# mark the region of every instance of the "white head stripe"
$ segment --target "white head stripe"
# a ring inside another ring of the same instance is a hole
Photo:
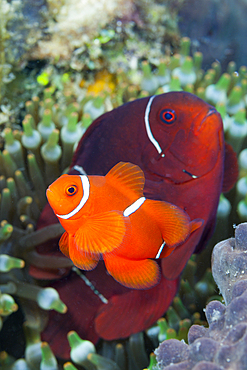
[[[85,204],[89,197],[90,185],[88,177],[85,175],[79,175],[80,178],[82,183],[83,191],[83,196],[79,204],[69,213],[64,215],[60,215],[56,214],[57,217],[64,219],[68,219],[73,216],[78,212],[80,211],[80,210]]]
[[[145,121],[145,125],[147,133],[149,139],[155,147],[159,154],[163,151],[162,150],[159,144],[155,138],[154,137],[151,130],[149,120],[149,116],[151,108],[151,106],[152,102],[155,97],[155,96],[150,97],[150,98],[146,107],[144,119]]]
[[[164,247],[166,243],[165,244],[165,240],[160,247],[158,252],[155,258],[156,259],[158,259],[159,258]]]
[[[142,197],[138,199],[132,204],[124,210],[123,215],[124,217],[128,217],[129,215],[133,213],[139,209],[146,199],[145,197]]]
[[[73,166],[73,170],[74,169],[80,173],[82,175],[87,175],[84,169],[82,169],[84,168],[78,165],[74,165],[76,166]]]

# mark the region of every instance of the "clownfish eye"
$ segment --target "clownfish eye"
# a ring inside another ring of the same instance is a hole
[[[163,122],[167,124],[172,124],[176,119],[176,115],[174,111],[169,109],[165,109],[160,112],[160,118],[162,121]]]
[[[71,186],[67,187],[65,191],[67,195],[72,196],[76,194],[78,190],[76,185],[69,185]]]

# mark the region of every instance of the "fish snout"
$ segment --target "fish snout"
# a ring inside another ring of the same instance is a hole
[[[223,125],[221,117],[217,110],[214,107],[210,106],[202,110],[195,118],[193,122],[193,132],[195,136],[202,135],[206,138],[210,139],[211,135],[215,134],[215,133],[220,131],[223,130]]]
[[[50,188],[49,186],[46,191],[46,196],[49,203],[50,203],[50,202],[52,199],[52,193],[53,193]]]
[[[46,195],[49,200],[49,197],[52,192],[49,186],[46,191]]]
[[[50,186],[49,186],[46,191],[46,196],[48,201],[50,205],[53,209],[56,208],[56,205],[59,204],[60,199],[59,195],[55,192],[51,190]]]

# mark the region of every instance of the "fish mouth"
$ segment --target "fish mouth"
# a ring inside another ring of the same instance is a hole
[[[194,181],[210,172],[214,167],[219,159],[220,153],[224,150],[223,127],[221,116],[214,107],[206,106],[197,113],[186,126],[181,123],[181,129],[177,131],[173,139],[161,153],[149,158],[149,168],[154,175],[157,175],[157,179],[162,178],[169,182],[177,184]]]
[[[48,189],[46,191],[46,196],[48,201],[52,208],[54,206],[55,200],[57,203],[58,197],[54,195],[54,193],[50,188],[49,186]]]
[[[198,136],[198,135],[202,134],[202,130],[205,138],[205,135],[209,138],[212,133],[212,131],[217,131],[221,129],[221,125],[219,124],[223,121],[221,121],[221,117],[217,110],[213,107],[211,107],[207,108],[207,112],[206,113],[204,109],[198,113],[198,114],[193,120],[191,125],[194,135]],[[200,122],[198,125],[198,121]]]
[[[56,206],[60,204],[60,198],[59,194],[50,189],[50,187],[48,187],[48,189],[46,191],[46,196],[50,205],[52,208],[55,214],[59,213],[57,208],[59,208]]]

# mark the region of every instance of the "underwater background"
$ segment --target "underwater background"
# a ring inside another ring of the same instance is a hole
[[[17,369],[130,369],[243,369],[247,368],[246,347],[247,312],[245,268],[247,205],[247,132],[246,109],[247,102],[246,31],[247,4],[245,0],[204,1],[182,0],[152,1],[108,0],[14,1],[0,0],[0,187],[1,192],[0,215],[0,369]],[[132,100],[172,91],[191,92],[216,107],[223,120],[225,137],[237,153],[239,165],[239,178],[234,189],[220,197],[215,233],[202,253],[192,256],[183,272],[178,293],[165,314],[153,325],[125,339],[111,340],[81,338],[65,318],[69,311],[80,320],[84,297],[74,283],[78,277],[96,296],[101,294],[83,274],[75,270],[73,277],[67,278],[73,265],[71,261],[49,251],[56,248],[62,229],[60,225],[48,220],[49,225],[36,225],[46,202],[45,190],[71,163],[74,149],[80,138],[93,121],[102,114]],[[51,341],[44,342],[42,333],[48,325]],[[221,241],[213,251],[212,277],[211,266],[211,255],[214,245]],[[63,294],[69,296],[64,304]]]

